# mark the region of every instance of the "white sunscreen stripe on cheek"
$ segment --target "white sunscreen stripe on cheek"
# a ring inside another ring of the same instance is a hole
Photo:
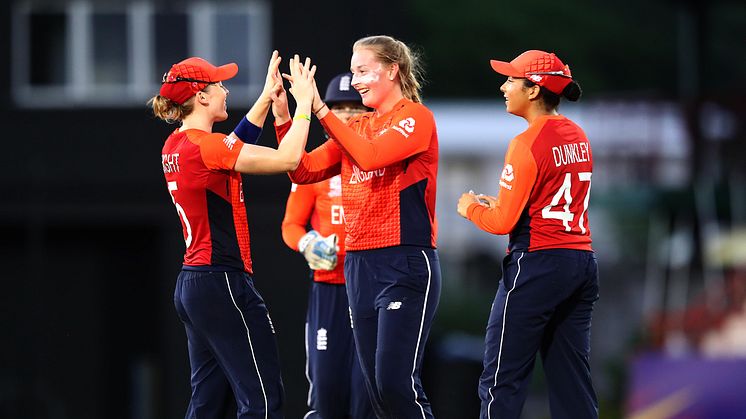
[[[377,82],[380,78],[380,74],[382,70],[382,66],[379,62],[378,68],[370,70],[367,74],[361,76],[353,75],[352,85],[359,84],[371,84]]]

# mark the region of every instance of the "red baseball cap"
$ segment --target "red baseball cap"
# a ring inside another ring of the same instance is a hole
[[[526,78],[538,85],[546,88],[556,94],[561,95],[564,89],[572,80],[570,69],[555,54],[539,50],[530,50],[521,54],[510,62],[499,61],[495,60],[490,61],[493,70],[500,74],[511,77]]]
[[[196,57],[191,57],[173,65],[169,71],[163,77],[162,84],[159,94],[178,104],[182,104],[191,97],[211,83],[215,83],[227,80],[232,78],[238,73],[238,67],[236,63],[231,63],[216,67],[204,59]]]

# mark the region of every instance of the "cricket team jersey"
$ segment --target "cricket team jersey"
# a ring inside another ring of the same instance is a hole
[[[341,175],[337,175],[329,179],[317,183],[304,185],[292,184],[291,192],[288,198],[285,215],[282,224],[282,237],[286,244],[291,248],[298,251],[298,244],[302,236],[306,234],[306,227],[310,220],[311,227],[323,236],[328,236],[336,232],[339,241],[338,262],[336,268],[330,271],[320,270],[314,271],[314,281],[336,284],[345,284],[344,271],[344,261],[345,251],[344,246],[345,236],[344,213],[342,199]]]
[[[510,234],[508,251],[531,251],[556,248],[591,250],[591,235],[587,213],[590,193],[593,161],[590,143],[581,128],[562,115],[546,115],[538,118],[529,125],[528,129],[513,139],[509,145],[499,183],[500,187],[496,206],[491,209],[476,203],[469,205],[466,217],[483,230],[495,234]]]
[[[304,154],[298,167],[290,176],[294,183],[313,183],[341,173],[342,195],[345,217],[346,234],[345,247],[347,251],[364,250],[404,245],[436,248],[437,227],[435,209],[438,156],[438,140],[433,114],[422,104],[402,99],[387,113],[377,116],[375,112],[362,113],[350,119],[346,126],[331,111],[320,121],[331,138],[310,153]],[[279,139],[290,129],[290,122],[277,127]]]
[[[183,266],[196,268],[209,266],[246,271],[251,274],[252,268],[249,245],[249,234],[240,173],[233,170],[243,143],[229,136],[192,129],[181,132],[177,129],[167,139],[162,150],[162,164],[169,192],[181,220],[186,247]]]

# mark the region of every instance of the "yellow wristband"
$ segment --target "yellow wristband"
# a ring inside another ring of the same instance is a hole
[[[294,116],[293,120],[297,120],[304,119],[310,122],[311,121],[311,117],[309,115],[305,114],[298,114]]]

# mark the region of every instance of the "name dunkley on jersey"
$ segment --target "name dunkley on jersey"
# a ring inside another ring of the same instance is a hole
[[[592,153],[589,141],[580,127],[562,115],[541,116],[531,123],[528,129],[512,140],[506,154],[505,164],[498,181],[499,189],[497,207],[491,210],[478,204],[471,204],[467,212],[468,218],[481,228],[496,235],[510,233],[509,250],[526,250],[530,251],[553,248],[592,250],[588,211],[593,164]]]

